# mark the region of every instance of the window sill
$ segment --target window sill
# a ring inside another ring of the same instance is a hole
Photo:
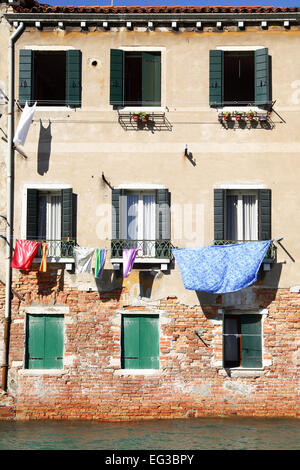
[[[63,263],[67,264],[71,263],[74,264],[75,262],[74,258],[69,258],[51,257],[47,257],[47,263]],[[42,260],[42,258],[34,258],[33,264],[34,263],[40,263]]]
[[[139,263],[139,264],[143,263],[148,264],[168,264],[170,263],[170,259],[168,258],[164,259],[164,258],[159,259],[157,258],[144,258],[140,257],[142,258],[137,258],[134,260],[134,264]],[[117,264],[123,263],[123,258],[112,258],[111,261],[112,264],[118,263]]]
[[[248,368],[224,368],[219,370],[219,375],[225,376],[229,376],[233,378],[238,377],[259,377],[266,374],[266,370],[262,368],[252,368],[254,369]]]
[[[161,370],[157,369],[118,369],[120,370],[115,370],[114,375],[119,376],[130,376],[134,375],[145,376],[156,376],[161,374]]]
[[[67,372],[63,369],[21,369],[23,370],[19,370],[19,374],[23,376],[36,376],[45,375],[60,376],[65,374]]]
[[[228,112],[233,113],[238,110],[238,111],[247,113],[248,112],[251,110],[257,113],[266,113],[266,110],[257,106],[248,106],[236,104],[235,106],[225,106],[217,108],[217,112],[223,113]]]

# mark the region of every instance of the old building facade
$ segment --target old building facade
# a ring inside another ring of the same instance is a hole
[[[3,397],[3,417],[22,419],[88,419],[117,420],[235,415],[296,417],[299,412],[299,347],[300,273],[297,266],[298,255],[299,157],[299,77],[300,9],[205,7],[54,7],[26,1],[9,7],[3,3],[0,40],[8,45],[10,36],[19,28],[14,45],[14,118],[16,126],[26,103],[37,105],[25,145],[13,154],[13,248],[17,240],[29,239],[48,243],[46,273],[40,270],[42,252],[38,253],[28,271],[13,269],[10,290],[7,390]],[[213,294],[185,289],[171,249],[270,239],[274,240],[254,285],[233,293]],[[77,273],[73,246],[108,250],[103,271],[98,279],[93,271]],[[123,277],[123,252],[124,248],[139,248],[130,277]],[[0,86],[7,90],[10,79],[5,54],[0,50]],[[4,325],[7,292],[4,283],[1,288],[1,320]],[[0,142],[1,172],[5,173],[7,142]],[[8,272],[2,254],[0,273]],[[134,115],[143,112],[148,114],[144,121]],[[1,199],[1,215],[8,205]],[[6,240],[0,240],[2,250],[6,250]]]

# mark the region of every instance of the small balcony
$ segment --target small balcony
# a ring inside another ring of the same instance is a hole
[[[269,248],[263,261],[263,263],[269,265],[275,262],[276,258],[276,247],[275,245],[271,240]],[[213,244],[216,245],[227,245],[243,243],[245,243],[258,242],[262,240],[214,240]]]
[[[34,239],[30,239],[36,242],[40,242],[40,246],[36,255],[36,258],[41,258],[43,253],[43,243],[47,243],[47,259],[53,262],[59,262],[59,260],[67,260],[73,263],[74,259],[73,249],[76,244],[75,240],[56,240]]]
[[[166,265],[170,263],[172,253],[171,252],[172,246],[170,240],[135,240],[119,239],[111,240],[111,262],[114,264],[118,264],[123,262],[123,249],[138,249],[135,260],[135,263],[152,264],[160,264],[164,266],[162,269],[166,269]]]

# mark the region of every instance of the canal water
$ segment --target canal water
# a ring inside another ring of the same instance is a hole
[[[104,422],[52,421],[36,421],[16,422],[0,421],[0,450],[128,450],[251,450],[300,450],[300,421],[295,419],[222,418],[195,418],[191,419],[161,420],[113,423]]]

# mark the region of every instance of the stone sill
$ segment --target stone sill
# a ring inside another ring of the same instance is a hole
[[[158,369],[120,369],[114,371],[114,375],[120,376],[137,375],[142,376],[140,375],[147,376],[155,376],[160,375],[162,371]]]
[[[19,370],[19,375],[26,376],[38,376],[45,375],[60,376],[65,374],[66,372],[65,370],[61,369],[22,369],[24,370]]]
[[[262,369],[245,369],[239,368],[233,369],[235,368],[229,369],[222,369],[218,371],[219,375],[225,376],[229,376],[233,378],[236,377],[258,377],[262,376],[266,374],[266,370]]]

